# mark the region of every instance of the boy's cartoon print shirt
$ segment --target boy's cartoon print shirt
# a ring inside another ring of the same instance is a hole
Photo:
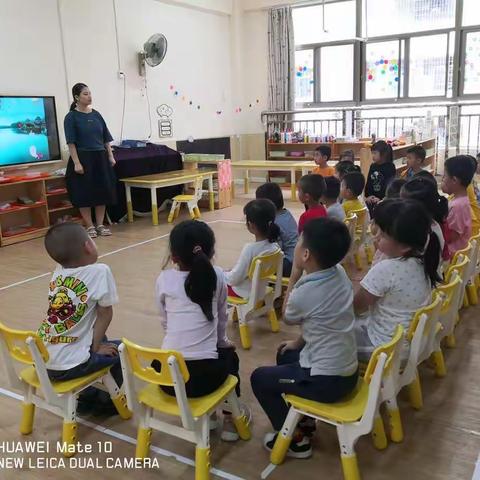
[[[38,333],[43,340],[48,349],[49,357],[47,368],[53,370],[67,370],[88,361],[90,354],[90,349],[93,339],[93,329],[97,314],[97,305],[108,307],[118,302],[118,298],[114,279],[109,267],[104,264],[95,264],[76,268],[64,268],[59,265],[53,274],[49,287],[49,304],[46,317],[39,328]]]

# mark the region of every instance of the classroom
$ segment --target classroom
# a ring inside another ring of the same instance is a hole
[[[480,57],[480,3],[476,0],[43,0],[0,0],[0,459],[0,479],[51,480],[101,478],[227,480],[331,478],[337,480],[480,480],[480,387],[475,385],[480,367]]]

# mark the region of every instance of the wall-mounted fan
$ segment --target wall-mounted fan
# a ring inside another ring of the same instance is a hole
[[[158,33],[153,35],[144,43],[143,47],[143,51],[138,53],[139,65],[139,73],[141,76],[145,76],[145,63],[152,67],[159,65],[163,60],[166,54],[167,50],[167,38],[162,34]]]

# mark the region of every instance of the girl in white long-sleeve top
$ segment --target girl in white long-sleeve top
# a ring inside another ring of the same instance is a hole
[[[246,298],[249,296],[251,289],[251,281],[248,277],[249,268],[253,259],[257,256],[272,253],[280,248],[276,242],[279,237],[280,231],[279,227],[275,224],[276,208],[272,201],[265,199],[255,199],[246,204],[243,211],[246,218],[246,225],[249,232],[255,236],[255,242],[251,242],[244,245],[237,262],[231,271],[225,272],[228,288],[228,295],[237,297]]]
[[[225,381],[230,374],[239,378],[239,359],[233,343],[226,336],[227,312],[227,287],[222,270],[211,263],[214,253],[215,239],[213,231],[206,223],[191,220],[178,223],[170,233],[170,244],[171,260],[178,268],[164,269],[157,278],[155,295],[160,317],[165,333],[161,349],[180,351],[185,358],[190,377],[185,385],[187,397],[192,398],[205,396],[217,390]],[[224,411],[224,428],[222,439],[232,441],[239,438],[229,413]],[[160,387],[168,394],[175,396],[173,387]],[[241,393],[237,384],[237,396]],[[250,412],[245,411],[247,418]]]

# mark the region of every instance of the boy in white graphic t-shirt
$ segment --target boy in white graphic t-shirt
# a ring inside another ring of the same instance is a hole
[[[49,354],[47,365],[49,377],[54,381],[64,381],[80,377],[111,365],[111,373],[118,385],[122,385],[122,376],[117,347],[121,341],[107,341],[105,334],[113,315],[112,305],[118,302],[116,287],[110,268],[104,264],[96,263],[98,258],[96,245],[82,226],[74,223],[61,223],[50,228],[45,238],[45,247],[50,257],[59,264],[55,270],[51,279],[49,289],[49,306],[46,317],[38,331],[39,336],[43,339]],[[116,413],[108,395],[96,389],[87,389],[79,398],[79,413],[94,409],[95,413]]]

